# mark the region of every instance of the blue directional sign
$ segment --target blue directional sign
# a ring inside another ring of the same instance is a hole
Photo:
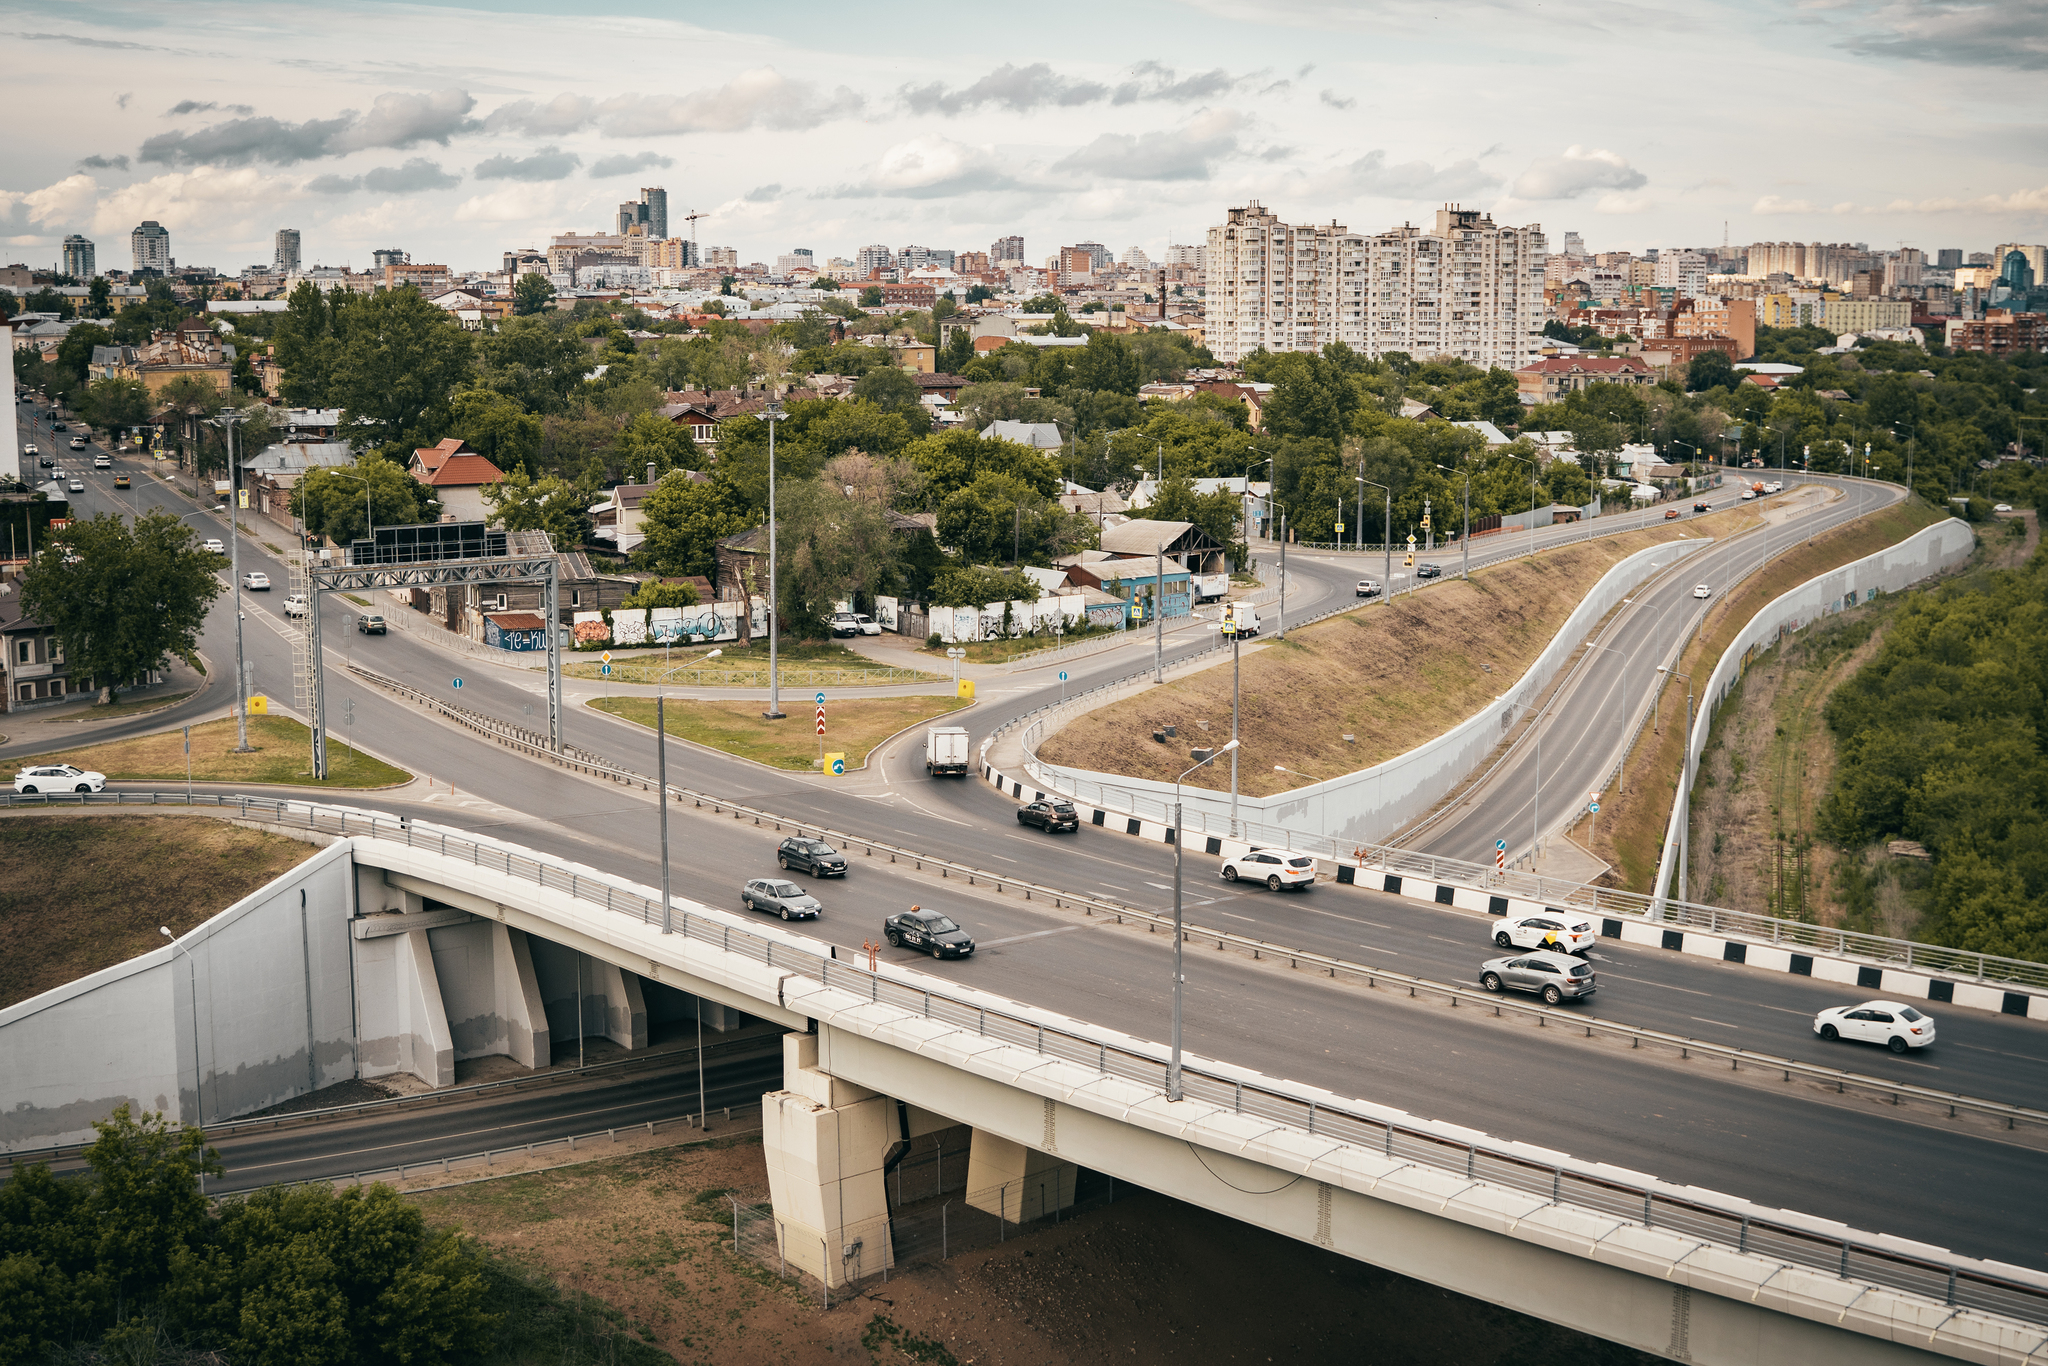
[[[825,695],[823,691],[819,691],[814,698],[817,705],[822,706],[825,702]]]
[[[1588,808],[1589,814],[1598,814],[1601,805],[1596,801],[1590,803]]]
[[[452,686],[457,689],[460,689],[463,685],[463,680],[459,677],[457,677],[452,680]]]
[[[1062,670],[1058,674],[1058,681],[1064,682],[1068,681],[1069,675],[1067,671]]]
[[[839,756],[834,758],[831,763],[831,772],[836,776],[843,776],[845,772],[845,761],[843,756]]]
[[[601,675],[608,677],[612,672],[612,666],[604,663],[601,667]]]

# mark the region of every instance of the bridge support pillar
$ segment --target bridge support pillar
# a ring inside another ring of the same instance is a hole
[[[785,1035],[785,1088],[763,1096],[763,1142],[779,1243],[784,1262],[835,1288],[894,1265],[883,1167],[900,1129],[897,1106],[885,1096],[817,1071],[817,1036],[793,1033]]]
[[[966,1203],[1013,1223],[1027,1223],[1073,1205],[1079,1168],[1075,1164],[1025,1146],[978,1127],[972,1132]]]

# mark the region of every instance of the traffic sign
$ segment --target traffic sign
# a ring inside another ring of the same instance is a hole
[[[457,689],[460,689],[463,685],[463,680],[459,677],[457,677],[452,680],[452,686]]]
[[[611,664],[607,663],[601,665],[601,675],[606,677],[610,676],[612,672]]]
[[[1334,526],[1335,531],[1340,534],[1346,530],[1346,525],[1342,522],[1336,522]]]
[[[1596,801],[1590,803],[1588,808],[1589,814],[1597,815],[1600,809],[1600,804]]]
[[[816,733],[820,736],[825,735],[825,722],[821,715],[816,723]]]
[[[1058,681],[1065,683],[1069,678],[1069,673],[1063,670],[1058,673]]]
[[[601,662],[608,665],[611,661],[612,655],[608,649],[601,653]]]
[[[1504,840],[1496,840],[1496,871],[1504,871],[1505,863],[1506,844]]]
[[[815,701],[818,706],[822,707],[825,702],[825,694],[820,690],[815,696]]]

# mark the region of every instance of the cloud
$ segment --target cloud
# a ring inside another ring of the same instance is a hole
[[[895,197],[926,199],[1029,188],[1013,174],[1011,159],[997,156],[992,149],[970,145],[937,135],[924,135],[886,149],[867,182],[824,189],[814,193],[813,198],[862,198]]]
[[[0,218],[15,219],[18,223],[52,227],[76,225],[90,218],[98,198],[98,185],[92,176],[75,174],[39,190],[24,192],[0,192]]]
[[[774,202],[783,196],[783,186],[779,183],[772,183],[754,188],[743,196],[744,202],[763,203]]]
[[[125,92],[116,97],[117,108],[125,110],[133,97],[133,92]]]
[[[1882,205],[1859,205],[1850,200],[1823,207],[1805,199],[1789,200],[1771,194],[1758,198],[1750,212],[1763,215],[1784,215],[1830,213],[1840,215],[1912,214],[1927,213],[1933,214],[2030,215],[2048,214],[2048,184],[2038,188],[2023,189],[2004,195],[1992,194],[1969,199],[1942,197],[1917,200],[1897,199]]]
[[[1239,116],[1226,112],[1202,114],[1181,129],[1150,132],[1138,135],[1105,134],[1050,167],[1054,174],[1094,175],[1120,179],[1154,181],[1196,180],[1210,176],[1214,162],[1238,152]]]
[[[242,118],[208,126],[191,133],[169,132],[146,139],[137,158],[143,163],[241,165],[259,161],[283,165],[370,149],[404,150],[429,141],[445,146],[451,136],[471,131],[477,126],[468,116],[476,101],[462,90],[425,93],[388,93],[378,96],[367,113],[346,109],[334,118],[309,120],[295,124],[268,117]]]
[[[360,176],[346,177],[332,174],[319,176],[304,186],[309,192],[319,194],[340,194],[362,189],[385,194],[406,194],[451,188],[460,183],[460,177],[446,172],[438,163],[425,158],[412,158],[401,166],[376,168]]]
[[[808,130],[834,120],[859,116],[865,107],[864,99],[843,85],[831,91],[807,82],[791,81],[769,67],[743,73],[725,85],[674,96],[627,93],[602,99],[566,94],[545,102],[519,100],[500,107],[481,121],[485,132],[561,137],[590,127],[612,137],[638,137],[682,133]]]
[[[239,115],[250,115],[254,113],[253,107],[245,104],[230,104],[225,106],[212,102],[201,102],[188,99],[181,101],[165,113],[164,117],[174,117],[206,112],[223,111]]]
[[[1342,197],[1364,196],[1397,199],[1454,199],[1470,196],[1499,185],[1499,177],[1483,169],[1478,158],[1466,158],[1439,167],[1421,160],[1390,164],[1385,150],[1376,149],[1341,167],[1329,175],[1318,178],[1315,188],[1318,193]]]
[[[1153,61],[1142,61],[1133,66],[1131,78],[1117,85],[1111,95],[1111,104],[1121,105],[1144,101],[1191,103],[1214,99],[1230,93],[1250,77],[1234,77],[1220,68],[1181,78],[1174,69]],[[1283,88],[1288,82],[1276,83]]]
[[[1537,159],[1516,179],[1509,191],[1513,197],[1526,200],[1558,200],[1575,198],[1591,190],[1632,190],[1647,184],[1647,176],[1630,166],[1622,156],[1604,149],[1588,149],[1574,145],[1559,156]]]
[[[600,178],[631,174],[644,169],[665,169],[674,165],[674,158],[649,151],[633,154],[621,154],[603,158],[593,164],[590,173],[593,178]]]
[[[1151,60],[1135,63],[1126,79],[1114,84],[1062,75],[1043,62],[1021,67],[1007,63],[967,86],[952,89],[939,82],[900,88],[898,96],[912,113],[956,115],[989,106],[1019,112],[1048,107],[1071,107],[1106,101],[1113,105],[1153,102],[1195,103],[1224,96],[1271,73],[1235,76],[1220,68],[1182,76],[1173,68]],[[1286,88],[1283,80],[1266,89]]]
[[[83,169],[100,169],[127,170],[131,164],[127,155],[110,156],[94,155],[82,159],[78,164]]]
[[[23,40],[60,42],[89,47],[118,50],[145,51],[165,51],[169,49],[134,42],[89,38],[76,35],[38,32],[9,35]]]
[[[1998,4],[1965,0],[1889,0],[1871,18],[1872,27],[1845,40],[1840,46],[1860,55],[1949,64],[1970,68],[1997,67],[2030,70],[2048,69],[2048,0],[1998,0]]]
[[[1325,89],[1319,93],[1319,98],[1322,103],[1333,108],[1341,110],[1349,110],[1355,107],[1357,103],[1356,97],[1339,97],[1333,90]]]
[[[564,179],[582,163],[577,154],[564,152],[557,146],[548,144],[527,158],[515,158],[503,155],[486,159],[473,169],[472,174],[478,180],[500,179],[527,182],[543,182]]]

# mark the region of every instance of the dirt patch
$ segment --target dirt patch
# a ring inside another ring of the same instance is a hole
[[[1240,792],[1266,796],[1302,785],[1300,776],[1274,772],[1277,763],[1314,778],[1355,771],[1403,754],[1477,713],[1526,672],[1599,578],[1629,554],[1685,536],[1723,537],[1757,523],[1757,512],[1748,508],[1567,546],[1476,571],[1470,580],[1448,582],[1385,605],[1369,605],[1267,642],[1242,660]],[[1049,763],[1171,782],[1186,765],[1186,749],[1227,737],[1231,720],[1232,666],[1227,661],[1081,716],[1043,742],[1038,754]],[[1228,768],[1214,765],[1191,776],[1188,785],[1228,790]],[[1159,745],[1151,736],[1171,724],[1179,729],[1174,741]]]
[[[1650,1357],[1417,1282],[1150,1193],[1136,1192],[1109,1207],[934,1266],[912,1268],[825,1312],[764,1269],[730,1255],[727,1191],[765,1199],[766,1175],[758,1142],[733,1142],[597,1163],[417,1197],[431,1223],[462,1225],[499,1252],[615,1307],[633,1331],[685,1363],[740,1362],[772,1366],[891,1361],[1068,1366],[1099,1363],[1262,1362],[1480,1366],[1487,1363],[1647,1363]]]
[[[19,815],[0,818],[0,1007],[10,1005],[165,945],[159,926],[181,935],[310,857],[316,848],[285,836],[237,827],[224,820],[184,817]]]

